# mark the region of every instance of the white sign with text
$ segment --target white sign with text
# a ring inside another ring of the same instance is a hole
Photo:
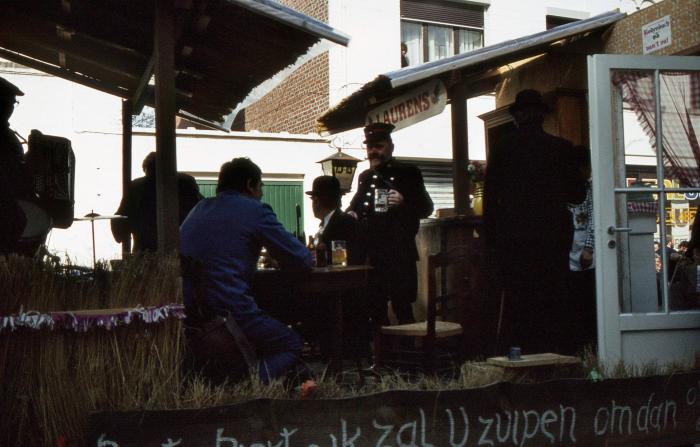
[[[442,81],[436,79],[422,85],[392,100],[377,107],[369,112],[366,119],[366,124],[377,122],[381,122],[393,124],[396,130],[407,127],[431,117],[439,114],[444,110],[447,100],[447,96],[446,89]]]
[[[648,54],[656,51],[660,49],[671,45],[672,40],[671,27],[671,20],[669,15],[661,18],[642,26],[642,39],[643,53]]]

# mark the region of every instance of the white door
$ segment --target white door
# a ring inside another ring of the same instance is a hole
[[[699,203],[700,175],[700,57],[596,55],[588,57],[590,138],[593,178],[594,219],[596,240],[595,259],[596,266],[599,358],[606,362],[624,361],[629,364],[662,363],[674,361],[692,362],[696,352],[700,352],[700,269],[690,261],[677,261],[678,256],[663,247],[668,237],[676,245],[689,238],[689,228]],[[658,258],[654,246],[654,240],[661,241]]]

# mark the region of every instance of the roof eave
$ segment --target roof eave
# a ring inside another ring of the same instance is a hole
[[[325,23],[302,14],[292,9],[270,0],[225,0],[231,3],[252,11],[260,15],[301,30],[344,46],[347,46],[350,40],[349,36],[331,27]]]
[[[520,51],[526,51],[543,45],[547,45],[569,37],[592,31],[615,22],[627,15],[616,10],[595,16],[589,19],[571,23],[549,30],[482,48],[468,53],[464,53],[447,58],[413,67],[397,70],[384,74],[390,81],[392,87],[395,88],[444,74],[448,72],[462,69],[479,64],[483,62]]]

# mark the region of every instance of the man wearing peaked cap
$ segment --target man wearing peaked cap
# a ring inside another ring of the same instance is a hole
[[[378,122],[369,124],[364,128],[366,151],[371,168],[361,173],[358,180],[358,189],[347,211],[361,221],[363,235],[366,241],[368,261],[374,267],[370,289],[374,308],[373,319],[375,325],[388,324],[387,305],[389,300],[400,324],[414,323],[412,307],[417,295],[417,276],[416,263],[418,255],[415,239],[421,218],[429,217],[433,210],[433,204],[426,190],[420,170],[416,167],[396,160],[393,156],[394,147],[391,134],[394,128],[391,124]]]
[[[22,146],[14,131],[10,129],[9,119],[13,114],[17,96],[25,95],[18,87],[0,76],[0,255],[14,252],[16,243],[20,238],[26,224],[26,217],[17,204],[16,199],[27,194],[30,189],[28,181],[24,171],[24,154]]]

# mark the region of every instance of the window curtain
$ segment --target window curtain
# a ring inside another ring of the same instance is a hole
[[[431,61],[442,59],[454,55],[453,28],[447,27],[428,25],[428,60]]]
[[[479,48],[483,48],[483,32],[481,31],[460,29],[458,32],[458,36],[459,54],[472,51]]]
[[[700,187],[700,145],[698,141],[698,131],[700,131],[700,72],[661,72],[660,77],[660,90],[659,94],[661,110],[663,160],[666,178],[677,179],[683,187]],[[652,149],[656,151],[656,110],[653,73],[647,72],[616,71],[612,78],[613,84],[619,88],[625,105],[634,111],[644,131],[649,138]]]
[[[405,22],[405,21],[401,23],[401,36],[402,42],[406,44],[407,48],[407,57],[409,66],[415,65],[423,63],[423,48],[422,27],[419,23]]]

